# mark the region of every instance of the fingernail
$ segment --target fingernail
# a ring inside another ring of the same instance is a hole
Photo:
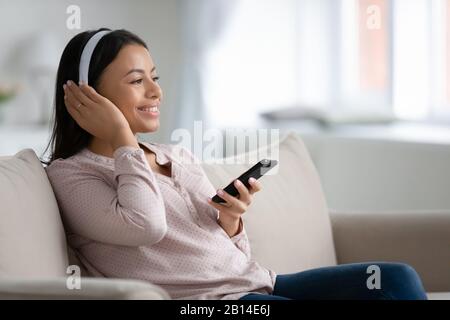
[[[84,84],[83,81],[79,81],[79,86],[82,86]]]
[[[217,192],[218,195],[223,195],[223,191],[219,189]]]
[[[63,88],[65,91],[66,88],[66,84],[63,84]]]
[[[249,180],[250,183],[253,183],[257,180],[255,178],[251,177]]]
[[[242,184],[240,180],[236,180],[235,183],[236,186],[240,186]]]
[[[72,81],[70,80],[68,80],[67,83],[68,86],[71,86],[72,85]]]

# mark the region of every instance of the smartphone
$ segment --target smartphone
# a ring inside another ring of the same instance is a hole
[[[263,159],[257,163],[252,167],[237,178],[239,180],[248,188],[250,188],[250,184],[248,182],[249,178],[254,177],[252,178],[258,179],[268,172],[270,170],[277,165],[278,161],[276,160]],[[234,185],[234,179],[230,184],[223,189],[225,191],[229,194],[235,197],[239,196],[239,192]],[[211,200],[217,203],[225,203],[226,201],[216,194]]]

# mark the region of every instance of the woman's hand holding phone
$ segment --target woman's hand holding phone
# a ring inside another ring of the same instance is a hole
[[[219,189],[214,197],[208,199],[208,203],[219,210],[219,223],[230,237],[240,232],[241,221],[240,216],[245,212],[252,201],[252,194],[261,190],[261,184],[256,180],[264,175],[278,164],[278,160],[262,159],[227,186],[223,189]]]
[[[234,181],[234,185],[240,194],[236,197],[232,196],[222,189],[217,190],[217,193],[226,203],[217,203],[208,198],[208,203],[219,211],[219,223],[226,232],[231,237],[237,234],[241,231],[240,224],[241,215],[246,212],[253,199],[253,195],[257,192],[261,190],[261,186],[260,182],[253,178],[250,178],[248,182],[251,188],[247,188],[242,182],[237,179]]]

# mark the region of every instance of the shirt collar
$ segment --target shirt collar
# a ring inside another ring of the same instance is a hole
[[[156,157],[156,162],[161,165],[164,165],[171,161],[172,159],[167,155],[166,151],[162,145],[156,143],[150,142],[138,141],[139,144],[144,146],[148,148],[151,151],[155,153]]]

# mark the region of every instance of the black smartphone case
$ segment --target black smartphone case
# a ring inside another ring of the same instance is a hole
[[[251,188],[248,182],[249,178],[254,177],[252,178],[258,179],[268,172],[271,169],[277,165],[278,161],[276,160],[263,159],[257,163],[252,167],[236,179],[240,180],[247,188]],[[228,185],[224,189],[227,193],[235,197],[239,195],[238,191],[234,185],[234,180]],[[211,200],[217,203],[225,203],[226,201],[216,194]]]

